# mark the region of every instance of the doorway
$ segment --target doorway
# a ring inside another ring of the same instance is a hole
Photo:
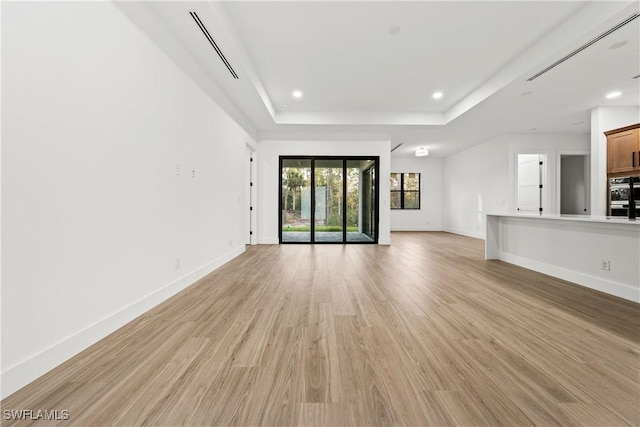
[[[590,207],[589,197],[590,193],[589,164],[589,155],[585,154],[561,154],[559,165],[560,172],[559,195],[560,214],[567,215],[589,215]]]
[[[379,207],[377,170],[379,157],[280,156],[279,211],[279,243],[378,243],[378,228],[377,224]]]

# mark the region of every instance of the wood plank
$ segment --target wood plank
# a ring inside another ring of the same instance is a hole
[[[3,420],[3,426],[32,425],[104,426],[109,425],[367,426],[390,425],[640,425],[640,305],[504,263],[483,260],[483,241],[439,232],[417,233],[392,233],[393,246],[357,245],[268,245],[247,247],[247,252],[2,401],[2,410],[70,410],[70,420]]]

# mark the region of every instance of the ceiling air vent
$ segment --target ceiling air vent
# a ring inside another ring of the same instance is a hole
[[[631,22],[640,16],[639,12],[634,14],[630,16],[621,22],[604,32],[594,38],[565,56],[531,77],[526,80],[528,81],[532,81],[564,62],[585,49],[602,39],[614,32],[625,25]]]
[[[235,80],[239,78],[238,76],[213,38],[199,17],[196,12],[189,12],[189,13],[196,23],[202,32],[214,49],[222,61]]]

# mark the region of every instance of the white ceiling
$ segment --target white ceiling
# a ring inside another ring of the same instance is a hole
[[[403,143],[393,156],[409,156],[417,146],[428,146],[433,156],[442,157],[506,133],[536,132],[589,133],[590,108],[601,106],[636,106],[640,104],[640,79],[631,79],[640,73],[640,18],[633,21],[530,83],[525,80],[638,10],[638,2],[528,1],[469,2],[443,1],[382,2],[237,1],[233,2],[159,2],[120,4],[122,8],[142,30],[242,124],[261,139],[390,139],[392,146]],[[240,77],[234,80],[187,12],[196,11]],[[609,101],[603,96],[613,90],[623,91],[623,96]],[[442,90],[444,98],[434,101],[431,94]],[[294,99],[292,90],[302,90],[303,98]],[[394,25],[401,28],[394,36],[390,31]],[[625,42],[619,49],[610,47]]]
[[[449,2],[278,2],[237,2],[225,4],[228,15],[236,29],[277,111],[398,112],[441,112],[447,110],[480,85],[516,56],[523,47],[529,45],[585,4],[567,2],[546,4],[541,2],[525,3],[495,2],[491,3]],[[293,100],[290,94],[296,87],[304,90],[304,99]],[[447,95],[440,100],[434,100],[431,95],[438,89]],[[389,31],[394,24],[400,26],[399,34],[391,35]],[[525,16],[527,20],[503,18]]]

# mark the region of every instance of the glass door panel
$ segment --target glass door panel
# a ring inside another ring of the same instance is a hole
[[[376,215],[377,211],[376,204],[377,197],[376,178],[376,168],[373,164],[365,169],[363,173],[363,227],[362,231],[364,235],[368,236],[371,241],[375,241],[377,229],[376,231],[377,218]]]
[[[314,177],[315,193],[314,201],[315,203],[314,242],[333,242],[338,243],[343,242],[343,219],[344,215],[343,196],[343,185],[344,161],[341,159],[317,159],[315,163]]]
[[[375,230],[374,226],[375,218],[372,214],[375,210],[375,202],[374,187],[371,185],[376,176],[372,173],[374,161],[370,160],[347,160],[347,202],[346,206],[347,224],[347,242],[370,242],[374,241]]]
[[[281,180],[282,185],[281,192],[282,197],[281,206],[282,242],[311,242],[311,159],[282,159]]]

